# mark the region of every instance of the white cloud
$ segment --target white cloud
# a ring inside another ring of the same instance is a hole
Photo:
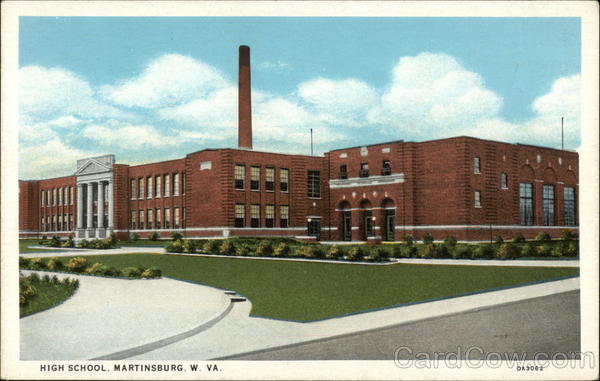
[[[281,70],[289,68],[291,66],[289,63],[279,60],[275,62],[267,61],[263,61],[257,65],[258,69],[263,70]]]
[[[215,67],[189,57],[177,54],[166,54],[152,61],[139,76],[127,79],[114,86],[103,86],[101,91],[104,97],[118,104],[130,107],[152,108],[174,106],[193,99],[206,97],[211,92],[231,85]]]
[[[70,147],[62,142],[59,138],[55,138],[47,142],[37,145],[33,145],[25,148],[21,147],[19,154],[19,177],[22,179],[30,179],[49,178],[57,176],[64,176],[73,174],[76,169],[76,160],[86,157],[95,156],[95,152],[80,150]]]
[[[106,125],[92,125],[87,127],[82,131],[82,135],[87,138],[95,141],[102,145],[110,147],[116,147],[124,149],[133,150],[174,146],[182,142],[175,137],[161,134],[157,129],[152,126],[146,125],[130,125],[120,126],[115,123],[109,123]]]

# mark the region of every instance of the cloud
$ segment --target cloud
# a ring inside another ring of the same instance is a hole
[[[162,134],[153,126],[145,125],[129,125],[121,126],[116,122],[112,122],[105,125],[92,125],[85,128],[82,132],[82,136],[108,147],[117,147],[122,149],[133,150],[174,146],[182,142],[175,137]]]
[[[177,54],[167,54],[159,57],[151,62],[139,76],[124,80],[116,85],[107,85],[102,87],[101,92],[104,97],[117,104],[130,107],[152,108],[174,106],[198,98],[202,98],[214,91],[231,85],[218,70],[207,64],[189,57]]]
[[[19,157],[19,177],[22,179],[38,179],[73,174],[76,170],[76,160],[86,157],[97,156],[96,152],[76,149],[65,144],[58,138],[53,138],[52,140],[36,145],[20,148]]]
[[[267,71],[272,70],[281,70],[286,69],[292,67],[289,63],[279,60],[275,62],[267,61],[263,61],[257,65],[258,69]]]

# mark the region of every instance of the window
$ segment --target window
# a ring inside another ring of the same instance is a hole
[[[256,204],[252,204],[250,207],[250,226],[253,227],[260,227],[260,205]]]
[[[44,206],[45,198],[45,191],[42,190],[41,193],[41,204],[42,208]]]
[[[52,231],[56,231],[57,229],[57,217],[58,216],[54,215],[52,217]]]
[[[131,196],[131,200],[135,200],[136,198],[137,191],[136,188],[136,183],[137,183],[135,179],[131,179],[130,182],[130,188]]]
[[[64,205],[69,205],[69,187],[65,187],[64,190]]]
[[[57,231],[62,231],[62,216],[60,213],[57,217]]]
[[[169,208],[165,208],[164,211],[164,228],[166,229],[170,229],[170,210]]]
[[[181,223],[181,227],[184,228],[186,227],[186,208],[184,207],[181,208],[182,212]]]
[[[161,210],[160,208],[156,208],[155,211],[155,222],[157,230],[162,228],[161,221]]]
[[[244,190],[245,188],[245,167],[246,166],[237,164],[236,163],[234,172],[235,182],[235,189],[238,190]]]
[[[368,177],[369,177],[369,168],[368,163],[361,163],[360,166],[359,177],[363,178]]]
[[[58,205],[62,205],[63,199],[63,188],[59,188],[58,191]]]
[[[280,208],[280,227],[285,228],[289,227],[288,226],[289,216],[289,206],[285,205],[281,205]]]
[[[41,229],[39,230],[44,231],[45,231],[45,221],[44,217],[41,217]]]
[[[508,177],[507,173],[503,173],[505,172],[501,173],[501,179],[500,177],[501,187],[503,189],[508,189]]]
[[[575,218],[575,187],[564,187],[564,224],[568,226],[572,226],[576,225]]]
[[[390,160],[383,160],[382,165],[382,175],[385,176],[391,175],[391,164]]]
[[[275,208],[274,205],[266,205],[265,216],[265,227],[270,228],[274,227],[275,212]]]
[[[53,206],[56,206],[57,202],[57,189],[55,188],[53,188],[52,203]]]
[[[179,180],[179,173],[174,173],[173,176],[173,196],[179,196],[179,191],[180,187]]]
[[[169,197],[170,195],[170,176],[169,174],[165,174],[164,177],[164,197]]]
[[[47,216],[46,219],[46,231],[50,231],[51,229],[51,223],[50,216]]]
[[[308,221],[308,235],[316,237],[318,240],[320,237],[320,218],[309,218]]]
[[[156,198],[160,198],[161,196],[161,176],[159,175],[160,176],[155,176],[155,196]]]
[[[46,191],[47,195],[46,199],[47,203],[47,206],[50,206],[51,204],[51,191],[49,190]]]
[[[342,179],[348,179],[348,175],[347,166],[346,164],[342,164],[341,166],[340,164],[340,169],[339,178]]]
[[[153,209],[148,209],[147,212],[147,229],[152,229],[153,227],[154,218],[153,217]]]
[[[177,206],[175,209],[174,207],[174,213],[173,226],[176,230],[177,229],[180,227],[180,210]]]
[[[519,183],[520,207],[520,221],[521,225],[533,225],[534,221],[533,214],[533,187],[532,183]]]
[[[145,190],[144,183],[144,178],[139,178],[138,191],[139,191],[138,196],[139,199],[144,199],[144,188]],[[141,221],[140,222],[141,224]]]
[[[480,163],[480,159],[479,157],[475,157],[473,161],[473,166],[475,175],[476,174],[480,174],[481,172]]]
[[[145,213],[145,211],[143,210],[139,210],[139,229],[144,229],[145,224],[144,223],[145,217],[144,219]]]
[[[274,191],[275,168],[269,167],[267,167],[265,177],[266,177],[265,186],[265,190],[270,192]]]
[[[186,190],[186,174],[184,171],[182,174],[182,194],[185,194]]]
[[[543,213],[544,219],[543,221],[545,226],[550,226],[555,224],[554,219],[554,185],[543,185]]]
[[[70,187],[70,204],[73,205],[74,192],[74,188],[72,187]]]
[[[237,227],[244,227],[245,225],[245,208],[244,204],[236,204],[235,207],[235,217],[234,226]]]
[[[308,197],[318,198],[321,197],[320,182],[320,171],[314,170],[309,170],[308,173],[307,179]]]
[[[280,191],[283,192],[288,192],[289,173],[288,169],[283,168],[281,169],[280,170]]]
[[[147,184],[147,198],[150,199],[152,198],[153,189],[153,185],[152,180],[154,179],[150,176],[148,176],[146,180]]]
[[[250,189],[253,190],[259,190],[260,188],[260,167],[255,166],[251,166],[251,185]]]
[[[474,204],[475,208],[481,208],[481,192],[479,191],[474,191]]]

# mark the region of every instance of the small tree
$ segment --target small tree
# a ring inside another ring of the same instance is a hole
[[[500,245],[500,247],[496,253],[496,258],[501,259],[512,259],[517,258],[520,253],[519,248],[513,244],[507,243]]]
[[[499,245],[503,244],[504,242],[504,240],[502,236],[500,235],[496,235],[495,238],[494,242]]]
[[[570,230],[564,230],[562,234],[561,239],[565,241],[571,241],[575,240],[576,237],[574,233]]]
[[[423,244],[428,245],[433,243],[433,236],[429,233],[425,233],[422,240]]]
[[[546,232],[540,232],[536,235],[535,239],[538,241],[546,242],[551,241],[551,239],[550,235]]]
[[[189,253],[192,254],[196,252],[196,245],[194,241],[190,240],[185,240],[183,244],[183,248],[185,253]]]
[[[521,243],[525,242],[525,238],[524,237],[521,233],[518,233],[513,237],[512,242],[515,243]]]
[[[359,246],[353,246],[348,252],[348,259],[351,261],[361,261],[364,257],[364,253],[363,249]]]
[[[174,232],[170,234],[170,237],[173,241],[180,240],[183,238],[182,234],[178,232]]]
[[[525,244],[521,246],[521,250],[520,255],[522,257],[534,257],[538,254],[537,253],[534,247],[528,244]]]
[[[454,236],[448,235],[444,238],[444,245],[450,249],[450,248],[454,248],[457,244],[457,240]]]
[[[403,238],[404,243],[407,245],[413,245],[414,241],[413,236],[409,234],[405,234]]]

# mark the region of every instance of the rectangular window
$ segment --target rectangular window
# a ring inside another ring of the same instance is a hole
[[[71,230],[74,230],[75,226],[73,224],[73,214],[69,214],[69,223],[71,227]]]
[[[183,207],[180,209],[182,210],[181,215],[182,213],[181,222],[181,226],[182,228],[186,228],[186,209],[187,208]]]
[[[41,217],[41,229],[39,230],[44,231],[45,231],[45,221],[44,217]]]
[[[41,193],[41,205],[42,207],[46,204],[44,204],[45,200],[45,191],[42,190]]]
[[[555,224],[554,215],[555,202],[554,195],[554,185],[543,185],[543,207],[544,225],[551,226]]]
[[[269,167],[267,167],[265,177],[266,177],[265,186],[265,190],[270,192],[274,191],[274,190],[275,168]]]
[[[308,223],[308,235],[310,236],[317,237],[318,240],[320,236],[320,230],[321,223],[320,218],[309,218]]]
[[[73,205],[74,191],[74,187],[70,187],[70,204]]]
[[[480,158],[479,157],[475,157],[473,161],[473,165],[474,173],[476,174],[480,174],[481,172],[480,162]]]
[[[575,187],[564,187],[564,224],[568,226],[576,226],[575,217]]]
[[[255,228],[260,227],[260,205],[256,204],[252,204],[250,207],[250,223],[251,227]]]
[[[383,160],[382,165],[382,175],[385,176],[391,175],[391,164],[390,160]]]
[[[50,216],[47,216],[46,219],[46,231],[50,231],[51,229],[51,223]]]
[[[69,187],[65,187],[64,190],[64,205],[69,205]]]
[[[342,164],[341,166],[340,164],[340,169],[339,178],[342,179],[348,179],[348,175],[347,164]]]
[[[153,178],[152,176],[148,176],[146,180],[147,184],[147,197],[148,199],[152,199],[153,195],[152,196],[153,190]]]
[[[53,188],[53,196],[52,205],[55,206],[56,206],[57,202],[57,189],[55,188]]]
[[[274,227],[275,211],[275,206],[273,205],[266,205],[265,216],[265,227],[270,228]]]
[[[156,208],[155,211],[155,222],[157,230],[162,228],[161,221],[161,210],[160,208]]]
[[[51,191],[49,190],[47,190],[47,195],[46,199],[47,203],[47,206],[50,206],[51,204]]]
[[[244,227],[245,225],[245,205],[243,204],[236,204],[235,207],[235,219],[234,226],[237,227]]]
[[[186,174],[184,171],[182,174],[182,194],[185,194],[186,192]]]
[[[170,195],[170,176],[171,175],[167,174],[165,175],[164,176],[164,197],[169,197]]]
[[[308,197],[319,198],[321,197],[320,180],[320,171],[314,170],[309,170],[308,173],[307,179]]]
[[[144,183],[144,178],[139,178],[138,189],[139,192],[138,197],[140,199],[144,199],[144,192],[145,188]]]
[[[58,205],[62,205],[63,197],[62,198],[63,194],[63,188],[59,188],[58,191]]]
[[[508,189],[508,177],[507,173],[503,173],[505,172],[501,173],[501,188],[504,189]]]
[[[534,221],[533,206],[533,187],[532,183],[519,183],[520,211],[520,221],[521,225],[533,225]]]
[[[170,217],[170,209],[166,208],[164,210],[164,228],[166,229],[170,229],[170,222],[171,224]]]
[[[139,210],[139,229],[144,229],[145,225],[145,214],[144,210]]]
[[[477,208],[481,208],[481,192],[479,191],[474,191],[474,206]]]
[[[369,168],[368,163],[361,163],[360,166],[359,177],[363,178],[368,177],[369,177]]]
[[[280,227],[285,228],[289,227],[288,226],[289,216],[289,206],[285,205],[281,205],[280,208]]]
[[[57,220],[56,215],[53,215],[52,218],[52,231],[56,231],[57,229]]]
[[[174,207],[174,213],[173,226],[176,230],[177,229],[180,227],[180,210],[177,206],[175,209]]]
[[[137,190],[136,184],[137,186],[137,182],[135,179],[131,179],[130,182],[130,186],[131,200],[136,200]]]
[[[236,163],[234,172],[235,180],[235,184],[234,185],[236,190],[244,190],[245,188],[245,167],[246,166],[237,164]]]
[[[179,182],[179,173],[174,173],[173,176],[173,196],[179,196],[180,185]]]
[[[251,190],[259,190],[260,188],[260,167],[255,166],[251,166]]]
[[[147,212],[147,229],[152,229],[153,227],[154,218],[153,217],[153,209],[148,209]]]
[[[160,176],[155,176],[155,196],[156,198],[160,198],[161,196],[161,176],[159,175]]]
[[[283,192],[288,192],[289,186],[288,188],[289,178],[289,170],[281,167],[280,172],[280,191]]]
[[[131,212],[131,229],[133,230],[137,229],[137,211],[133,210]]]

